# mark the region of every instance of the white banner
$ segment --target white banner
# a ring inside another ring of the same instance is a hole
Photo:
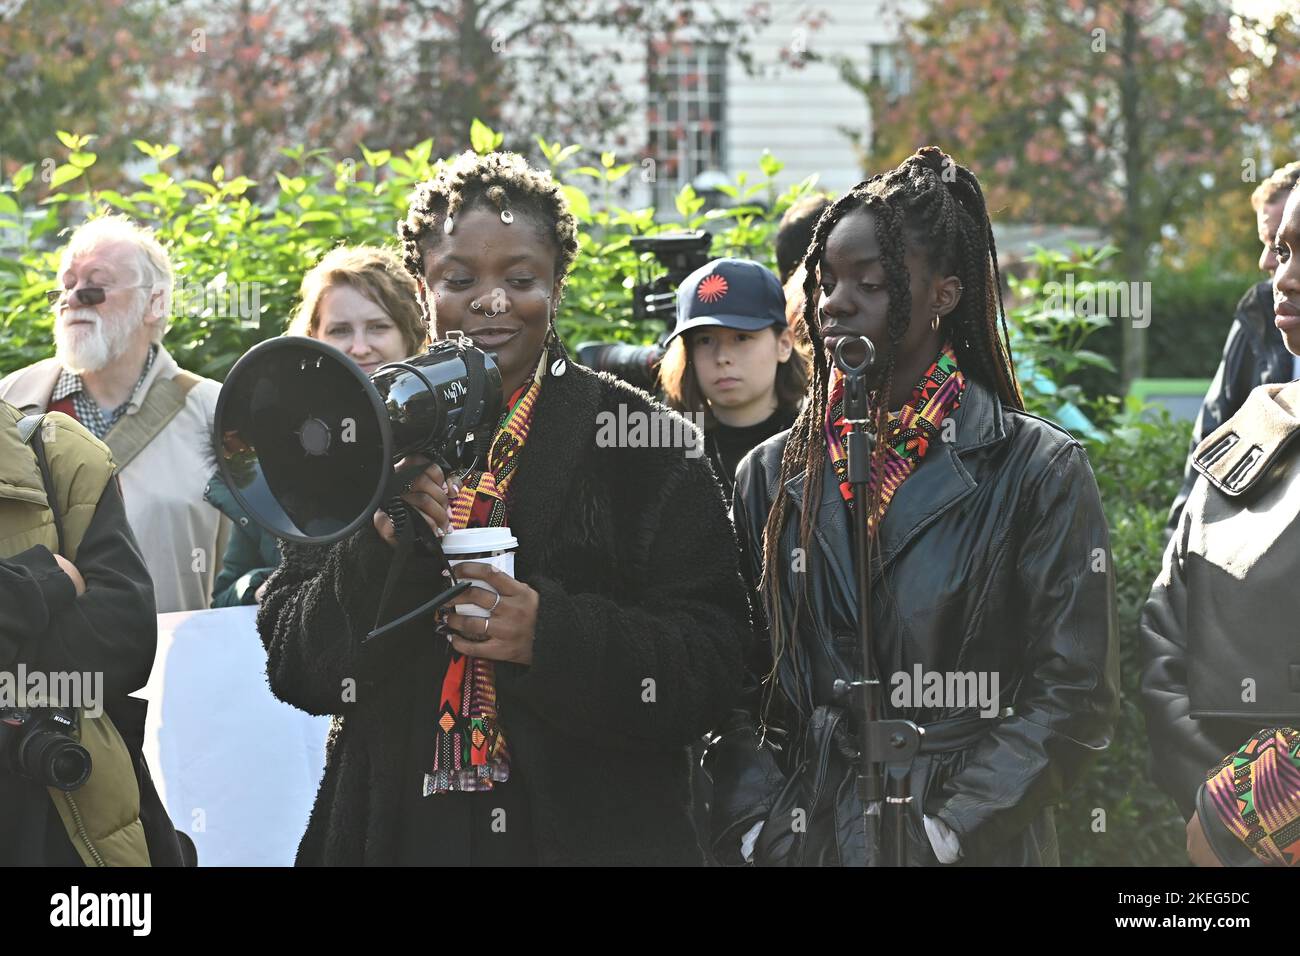
[[[143,747],[155,784],[176,828],[195,841],[200,866],[291,866],[321,779],[329,718],[309,715],[274,698],[266,680],[266,655],[255,628],[256,607],[244,607],[158,615],[158,648],[149,682],[139,694],[150,702]]]

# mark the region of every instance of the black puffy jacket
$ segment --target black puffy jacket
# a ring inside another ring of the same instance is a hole
[[[909,865],[937,865],[921,816],[938,816],[956,832],[968,865],[1034,865],[1060,862],[1052,807],[1110,740],[1118,711],[1115,597],[1108,531],[1094,478],[1082,447],[1064,431],[1029,414],[1005,408],[983,384],[969,379],[951,443],[937,442],[895,495],[883,520],[873,569],[874,653],[885,684],[885,718],[908,718],[930,729],[907,774],[913,799],[906,824]],[[780,582],[788,633],[795,588],[806,575],[807,592],[792,648],[781,658],[778,695],[761,746],[756,692],[719,735],[706,760],[714,780],[713,849],[721,862],[739,862],[740,835],[765,819],[753,861],[759,864],[855,865],[865,863],[860,803],[853,789],[856,723],[831,693],[834,679],[858,677],[857,599],[848,513],[828,466],[814,538],[802,573],[787,559]],[[998,672],[1002,716],[979,718],[978,707],[890,707],[891,676],[918,666],[927,672]],[[757,447],[739,467],[733,513],[752,587],[761,566],[762,527],[773,501],[787,432]],[[785,483],[793,503],[780,547],[789,556],[797,546],[798,506],[805,492],[802,472]],[[772,664],[761,652],[752,667],[751,690]]]

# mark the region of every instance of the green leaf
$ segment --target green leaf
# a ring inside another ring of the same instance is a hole
[[[374,167],[382,166],[388,163],[392,155],[390,150],[371,151],[363,145],[362,150],[365,161],[369,166]]]
[[[604,179],[604,174],[600,169],[589,166],[582,166],[569,171],[572,175],[578,175],[589,176],[600,181]]]
[[[50,185],[51,190],[57,189],[64,184],[73,180],[83,175],[84,170],[70,164],[64,164],[57,167],[54,172]]]
[[[592,213],[589,200],[585,193],[577,187],[570,184],[563,184],[561,188],[574,215],[580,220],[590,220]]]
[[[199,180],[191,179],[183,180],[181,185],[185,188],[202,192],[210,196],[220,193],[220,189],[210,183]]]
[[[96,162],[97,154],[92,152],[74,151],[69,155],[69,163],[83,169],[89,168]]]
[[[214,183],[220,184],[225,176],[224,166],[222,164],[218,164],[212,169],[211,178]]]
[[[15,191],[21,191],[33,177],[35,164],[33,163],[27,163],[14,173],[12,182]]]
[[[140,178],[143,183],[153,189],[160,190],[168,188],[173,182],[172,176],[162,172],[152,172],[142,175]]]
[[[58,130],[55,135],[63,145],[71,150],[77,150],[82,144],[81,137],[66,131]]]
[[[0,213],[21,216],[21,210],[17,202],[7,193],[0,193]]]
[[[603,166],[607,169],[612,168],[615,162],[615,153],[607,151],[602,153],[600,159]]]
[[[301,177],[288,177],[277,171],[276,176],[280,184],[282,191],[291,197],[303,191],[306,187],[306,181]]]
[[[335,213],[322,210],[315,210],[304,213],[299,220],[300,223],[326,222],[339,222],[339,218]]]
[[[766,177],[772,178],[784,168],[785,164],[773,157],[769,150],[765,149],[762,154],[759,161],[760,169]]]
[[[497,133],[477,118],[474,118],[471,123],[470,136],[471,146],[476,153],[483,154],[491,151],[502,141]]]
[[[394,157],[389,163],[390,168],[396,173],[401,176],[412,178],[416,175],[415,170],[411,162],[400,157]]]
[[[606,177],[609,182],[615,182],[622,178],[633,168],[633,164],[625,164],[609,169],[608,173]]]
[[[558,165],[574,155],[580,150],[580,146],[575,144],[567,146],[560,150],[555,159],[555,164]]]
[[[427,163],[431,156],[433,143],[431,138],[427,138],[419,143],[415,146],[405,151],[406,155],[411,162],[415,164],[420,164]]]

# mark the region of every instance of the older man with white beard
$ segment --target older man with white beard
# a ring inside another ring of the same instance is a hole
[[[127,516],[153,580],[158,612],[206,609],[228,534],[228,521],[204,499],[205,487],[215,468],[210,439],[220,384],[180,369],[162,344],[170,309],[174,273],[166,252],[149,231],[118,215],[92,220],[75,230],[62,254],[58,275],[60,290],[51,294],[55,311],[55,356],[13,373],[0,382],[0,398],[29,412],[55,410],[72,416],[110,447],[118,467]]]

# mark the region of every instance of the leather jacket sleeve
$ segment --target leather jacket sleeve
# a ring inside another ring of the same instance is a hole
[[[1173,798],[1184,818],[1189,820],[1195,808],[1195,796],[1209,769],[1222,759],[1222,747],[1207,735],[1190,715],[1187,668],[1187,594],[1185,578],[1185,560],[1191,515],[1183,512],[1178,530],[1166,549],[1162,567],[1142,612],[1139,637],[1144,665],[1140,680],[1141,704],[1146,717],[1153,779],[1163,791]]]
[[[1015,715],[1003,720],[973,747],[960,771],[947,781],[932,811],[956,832],[967,857],[982,847],[994,847],[1025,827],[1045,806],[1057,803],[1110,741],[1119,710],[1118,685],[1117,617],[1108,530],[1095,480],[1081,446],[1071,441],[1059,450],[1025,499],[1024,530],[1015,559],[1025,605],[1023,675],[1014,699]]]

